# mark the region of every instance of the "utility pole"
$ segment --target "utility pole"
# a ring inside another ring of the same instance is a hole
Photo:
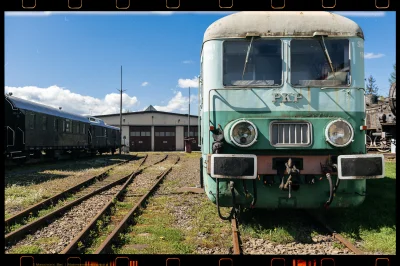
[[[116,89],[119,91],[120,91],[120,138],[121,142],[119,152],[119,154],[121,154],[122,146],[122,93],[126,91],[127,90],[122,90],[122,65],[121,68],[121,86],[120,90]]]
[[[188,119],[188,140],[190,137],[190,86],[189,88],[189,104]]]

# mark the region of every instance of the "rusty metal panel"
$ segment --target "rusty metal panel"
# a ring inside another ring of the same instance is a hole
[[[189,137],[192,138],[191,143],[191,150],[194,151],[199,151],[200,149],[200,147],[198,147],[199,140],[198,131],[198,126],[190,126],[190,133],[189,131],[190,136]],[[188,126],[184,126],[184,139],[188,138],[188,130]],[[184,145],[185,147],[185,142]]]
[[[157,151],[175,151],[176,149],[176,127],[174,126],[156,126],[158,127],[154,127],[154,135],[155,133],[154,140],[154,150]]]
[[[140,126],[142,127],[136,126],[131,126],[129,130],[129,143],[130,151],[151,151],[151,127],[149,126]]]

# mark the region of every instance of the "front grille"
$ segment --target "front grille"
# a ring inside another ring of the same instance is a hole
[[[311,124],[308,122],[296,122],[292,121],[290,122],[272,122],[270,125],[270,141],[271,145],[279,147],[280,146],[307,146],[311,145],[312,136]]]

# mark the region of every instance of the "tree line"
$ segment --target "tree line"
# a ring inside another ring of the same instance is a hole
[[[378,96],[379,88],[376,84],[376,82],[375,78],[371,75],[366,79],[366,94],[369,95],[373,95]],[[389,82],[389,86],[396,82],[396,64],[394,64],[393,67],[393,71],[390,76],[388,80]],[[379,97],[383,97],[385,96],[381,96]]]

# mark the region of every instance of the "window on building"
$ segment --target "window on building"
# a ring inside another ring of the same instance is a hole
[[[155,132],[155,136],[158,137],[160,136],[160,133],[159,132]]]
[[[146,136],[151,136],[151,132],[146,132]]]
[[[165,136],[165,132],[160,132],[160,136],[163,137]]]
[[[165,136],[171,136],[171,132],[165,132]]]
[[[146,136],[146,132],[141,132],[141,136]]]

